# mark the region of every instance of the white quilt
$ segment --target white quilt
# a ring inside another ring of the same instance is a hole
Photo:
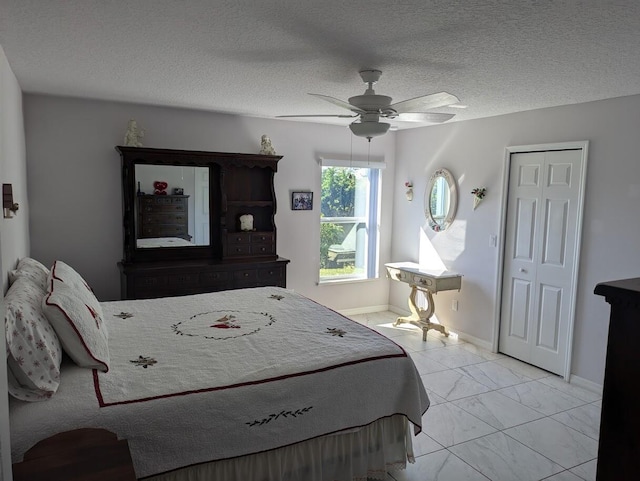
[[[110,370],[106,373],[64,365],[59,391],[51,400],[39,403],[11,402],[11,436],[15,463],[33,443],[61,431],[84,427],[104,427],[128,440],[137,476],[144,477],[195,464],[259,452],[351,428],[357,428],[394,414],[403,414],[419,429],[429,401],[413,362],[401,347],[378,333],[287,289],[265,287],[173,298],[102,303],[109,332]]]

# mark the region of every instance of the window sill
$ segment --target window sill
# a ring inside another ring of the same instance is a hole
[[[381,278],[377,277],[375,278],[344,278],[340,279],[330,280],[317,281],[315,285],[321,286],[336,285],[341,284],[364,283],[376,281]]]

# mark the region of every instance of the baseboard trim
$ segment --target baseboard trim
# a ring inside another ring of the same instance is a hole
[[[492,343],[488,341],[480,339],[464,332],[453,329],[450,329],[450,331],[456,333],[459,339],[463,340],[472,344],[487,351],[492,352]]]
[[[603,392],[603,385],[588,380],[572,374],[569,380],[570,384],[583,388],[589,391],[597,394],[602,396]]]
[[[358,308],[339,310],[337,310],[338,313],[344,316],[356,315],[361,314],[365,314],[377,312],[383,312],[391,309],[388,305],[379,305],[377,306],[370,306]]]

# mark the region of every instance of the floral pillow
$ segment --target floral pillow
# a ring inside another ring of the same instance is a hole
[[[68,283],[51,275],[49,291],[42,303],[43,310],[47,318],[55,330],[65,351],[79,367],[92,368],[107,372],[109,367],[109,356],[107,332],[104,326],[104,316],[100,305],[91,292],[84,286],[79,289]]]
[[[19,276],[25,276],[30,278],[41,288],[46,291],[47,289],[47,280],[50,273],[50,270],[37,260],[29,257],[21,258],[15,270],[9,271],[9,281],[11,285]]]
[[[18,399],[26,401],[40,401],[48,399],[57,391],[60,381],[60,366],[62,353],[59,339],[43,312],[42,303],[45,293],[30,277],[18,276],[5,296],[5,321],[8,374],[8,389],[10,394]]]

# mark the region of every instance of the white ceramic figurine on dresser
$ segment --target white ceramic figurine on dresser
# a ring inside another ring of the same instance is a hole
[[[272,145],[271,140],[265,133],[261,138],[261,147],[260,154],[267,155],[276,155],[276,151]]]
[[[128,123],[128,128],[124,138],[124,145],[134,147],[142,147],[141,139],[144,137],[144,129],[138,129],[137,123],[135,119],[131,119]]]

